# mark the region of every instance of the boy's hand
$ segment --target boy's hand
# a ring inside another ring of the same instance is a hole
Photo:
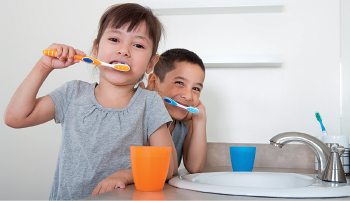
[[[127,169],[129,170],[122,170],[115,173],[109,176],[105,179],[100,182],[96,187],[92,193],[92,196],[110,191],[117,188],[121,188],[124,189],[126,185],[133,183],[133,182],[129,180],[133,180],[132,172],[131,169]]]
[[[183,158],[184,164],[188,172],[193,173],[191,174],[202,172],[206,163],[207,142],[206,137],[206,113],[204,105],[199,101],[199,103],[196,107],[200,108],[198,113],[192,113],[188,114],[184,121],[186,121],[188,128],[188,133],[184,140],[183,147]]]
[[[47,48],[50,49],[55,50],[57,51],[57,55],[58,56],[54,57],[43,55],[41,59],[42,65],[47,68],[51,70],[56,69],[65,68],[69,66],[79,62],[79,60],[74,59],[75,54],[76,55],[85,56],[87,55],[83,52],[72,47],[66,45],[60,44],[56,44],[54,43]]]
[[[199,112],[197,113],[188,112],[187,116],[183,119],[180,121],[185,122],[191,120],[205,120],[206,118],[206,114],[205,107],[201,102],[200,100],[199,103],[196,107],[199,109]]]

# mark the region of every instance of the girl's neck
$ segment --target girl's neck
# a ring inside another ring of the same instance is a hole
[[[103,79],[100,79],[100,82],[95,89],[94,94],[95,92],[95,97],[96,99],[100,105],[106,108],[114,108],[121,109],[126,107],[135,93],[136,91],[133,86],[129,85],[123,86],[118,86],[114,85]]]

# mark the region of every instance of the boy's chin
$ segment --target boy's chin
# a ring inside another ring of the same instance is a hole
[[[188,111],[184,111],[186,112],[171,112],[170,115],[172,118],[178,121],[181,121],[186,118],[186,117],[188,113]]]

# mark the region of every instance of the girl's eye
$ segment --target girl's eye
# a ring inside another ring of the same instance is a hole
[[[119,40],[115,38],[111,38],[108,40],[115,42],[119,42]]]
[[[177,81],[174,83],[178,84],[183,85],[183,82]]]
[[[143,48],[141,49],[145,48],[143,46],[139,44],[135,44],[134,46],[138,48]]]
[[[195,88],[191,88],[197,91],[199,91],[201,90],[197,87],[193,87]]]

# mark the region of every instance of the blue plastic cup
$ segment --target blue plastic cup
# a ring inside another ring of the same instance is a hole
[[[253,169],[255,159],[256,147],[230,147],[230,151],[231,163],[233,171],[252,171]]]

